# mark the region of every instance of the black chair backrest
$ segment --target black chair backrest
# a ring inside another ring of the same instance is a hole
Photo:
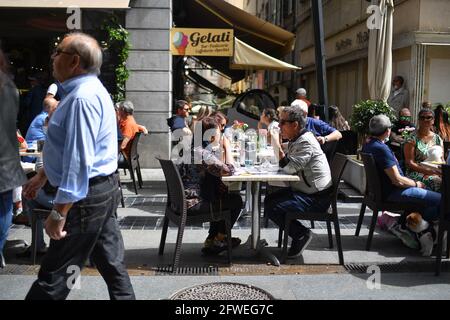
[[[450,219],[450,165],[442,165],[442,177],[441,192],[442,196],[441,201],[441,215],[440,219],[441,221]]]
[[[375,161],[372,155],[365,153],[360,153],[364,164],[364,168],[366,176],[366,194],[374,201],[379,202],[383,201],[382,196],[382,187],[380,178]]]
[[[175,213],[180,215],[186,212],[186,205],[184,188],[181,177],[177,168],[173,162],[169,160],[158,159],[162,168],[166,180],[168,195],[168,204]]]
[[[334,156],[331,166],[331,171],[333,187],[332,196],[333,199],[337,199],[337,195],[339,187],[339,184],[343,174],[345,168],[348,161],[348,157],[340,153],[336,153]]]
[[[332,142],[328,142],[322,145],[321,146],[322,149],[326,156],[326,157],[329,164],[330,166],[332,162],[335,154],[338,141],[330,141]]]
[[[139,141],[141,134],[141,132],[137,132],[131,143],[130,155],[130,159],[133,160],[134,160],[138,159],[139,155],[137,151],[137,149]]]
[[[443,142],[444,148],[444,158],[445,156],[444,160],[446,161],[448,156],[448,154],[450,147],[450,141],[445,141]]]
[[[342,139],[340,139],[337,143],[336,152],[338,152],[347,155],[353,155],[357,153],[358,143],[358,137],[356,132],[349,130],[347,131],[340,131],[342,135]]]

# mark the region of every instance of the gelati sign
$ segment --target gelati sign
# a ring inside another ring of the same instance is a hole
[[[233,56],[233,46],[234,34],[233,29],[214,29],[172,28],[170,41],[171,51],[173,55],[200,56]]]

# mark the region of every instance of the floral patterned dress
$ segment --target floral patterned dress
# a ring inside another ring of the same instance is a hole
[[[419,163],[426,160],[428,156],[428,150],[432,147],[437,145],[442,146],[443,142],[441,137],[439,135],[435,134],[433,138],[427,143],[422,140],[414,132],[411,137],[407,139],[406,143],[412,142],[415,146],[414,162]],[[440,192],[441,186],[441,177],[434,175],[425,177],[426,175],[422,173],[417,172],[407,168],[406,172],[406,176],[416,181],[420,181],[424,183],[427,189],[438,192]]]

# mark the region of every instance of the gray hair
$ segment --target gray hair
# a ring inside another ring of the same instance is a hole
[[[300,88],[296,90],[296,94],[300,96],[305,96],[306,98],[307,92],[304,88]]]
[[[73,52],[77,53],[80,57],[80,67],[88,72],[92,74],[99,75],[103,59],[102,52],[97,40],[91,36],[81,32],[75,32],[73,33],[69,33],[64,37],[69,37],[73,40],[69,42],[69,43],[66,49]]]
[[[369,133],[373,136],[377,137],[383,135],[386,131],[392,127],[391,121],[390,120],[386,115],[382,114],[372,117],[369,123]]]
[[[119,109],[123,110],[126,113],[130,115],[132,115],[134,112],[134,106],[132,102],[130,101],[122,101],[120,102],[119,103]]]
[[[300,108],[294,107],[285,107],[282,112],[283,113],[287,115],[287,119],[286,120],[298,122],[300,129],[302,129],[306,127],[306,122],[307,120],[303,112]]]

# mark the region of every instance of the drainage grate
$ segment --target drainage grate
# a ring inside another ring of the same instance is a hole
[[[178,291],[169,298],[171,300],[276,300],[273,296],[264,290],[256,287],[244,284],[223,282],[224,283],[211,283],[198,285]]]
[[[218,266],[210,266],[178,267],[174,272],[172,265],[167,265],[169,266],[158,266],[156,270],[155,275],[203,275],[216,276],[219,274],[219,270]]]
[[[374,264],[370,265],[366,264],[350,264],[344,265],[345,270],[351,273],[366,273],[368,268],[371,266],[375,266],[379,267],[381,272],[388,273],[407,273],[418,272],[416,273],[425,272],[435,272],[435,261],[430,261],[428,262],[404,262],[393,264],[380,264],[382,265]],[[441,272],[450,272],[450,261],[443,261],[441,264]]]
[[[23,265],[7,264],[5,268],[0,268],[0,275],[33,275],[38,273],[40,266],[38,265]]]

